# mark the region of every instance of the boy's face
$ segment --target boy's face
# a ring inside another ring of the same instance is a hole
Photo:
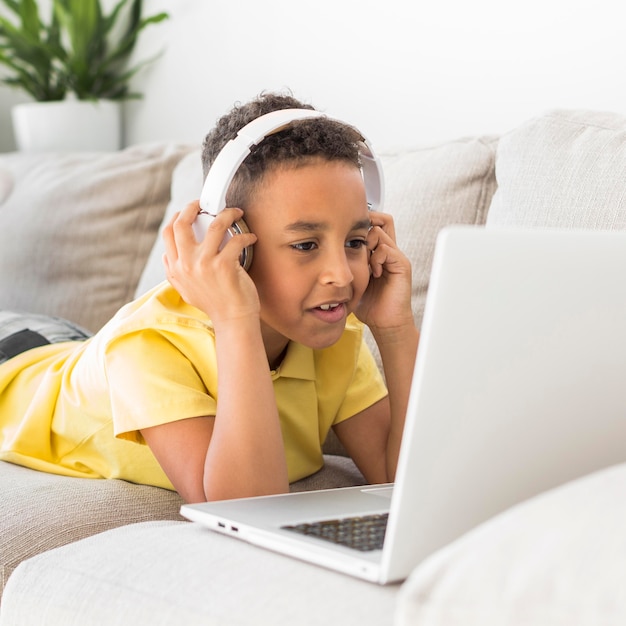
[[[258,188],[244,216],[249,227],[257,236],[250,275],[256,284],[260,299],[263,338],[270,363],[275,363],[290,339],[313,348],[327,348],[339,339],[344,329],[347,315],[355,309],[368,284],[370,275],[366,239],[370,224],[363,181],[360,171],[349,163],[315,160],[309,164],[295,168],[282,167],[269,173]]]

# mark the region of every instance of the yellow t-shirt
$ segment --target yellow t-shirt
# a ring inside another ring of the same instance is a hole
[[[214,334],[210,320],[197,309],[185,303],[168,283],[163,283],[121,310],[101,331],[87,341],[53,344],[27,351],[0,365],[0,459],[51,473],[83,477],[119,478],[138,483],[173,488],[140,434],[141,429],[191,417],[215,414],[217,398],[217,371]],[[313,350],[292,342],[280,367],[272,375],[291,482],[316,472],[323,466],[321,446],[331,426],[352,416],[383,398],[387,392],[379,371],[362,337],[362,324],[351,315],[340,341],[325,350]]]

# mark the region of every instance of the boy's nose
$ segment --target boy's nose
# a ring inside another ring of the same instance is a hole
[[[343,248],[340,254],[329,254],[324,260],[324,265],[321,274],[321,281],[326,284],[346,285],[351,283],[354,277],[344,249]]]

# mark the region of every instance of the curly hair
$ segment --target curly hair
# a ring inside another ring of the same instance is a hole
[[[250,195],[266,174],[279,167],[301,167],[316,159],[331,161],[342,161],[360,167],[359,146],[362,137],[353,127],[325,117],[294,121],[286,128],[267,137],[255,147],[243,162],[233,179],[226,198],[227,205],[245,208]],[[292,96],[272,93],[264,93],[246,104],[236,104],[231,111],[220,118],[215,126],[207,135],[203,143],[202,164],[205,177],[218,154],[228,141],[234,139],[240,129],[256,118],[276,110],[296,108],[315,110],[311,105],[304,104]]]

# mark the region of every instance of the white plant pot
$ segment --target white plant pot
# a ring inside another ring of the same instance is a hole
[[[13,125],[17,149],[23,151],[114,151],[120,149],[122,141],[121,102],[106,100],[92,101],[66,100],[49,102],[35,102],[15,105],[12,110]]]

